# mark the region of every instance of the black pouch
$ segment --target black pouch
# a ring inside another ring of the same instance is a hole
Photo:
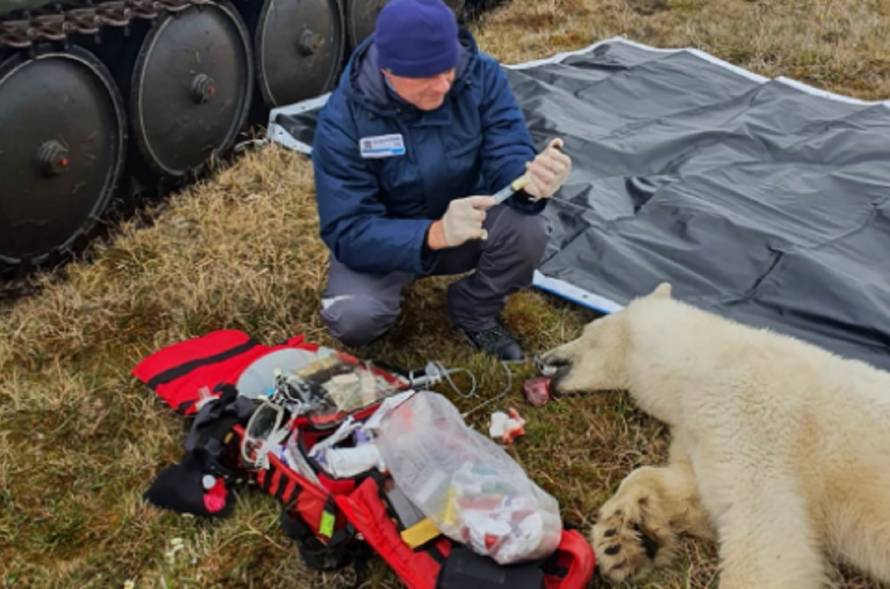
[[[314,569],[328,571],[338,570],[350,564],[355,564],[357,571],[363,562],[370,558],[370,550],[366,544],[357,540],[353,528],[349,526],[337,531],[327,544],[322,542],[302,520],[299,515],[286,509],[281,513],[280,522],[282,529],[287,536],[296,541],[302,559],[307,566]]]
[[[493,560],[475,553],[463,546],[454,546],[439,574],[436,587],[442,589],[541,589],[544,585],[544,573],[540,562],[533,562],[510,565],[500,565]]]

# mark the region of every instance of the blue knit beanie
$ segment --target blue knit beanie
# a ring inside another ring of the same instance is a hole
[[[440,0],[390,0],[379,14],[376,23],[374,42],[377,48],[379,66],[398,76],[413,77],[430,77],[454,68],[457,64],[459,51],[458,28],[454,13]]]

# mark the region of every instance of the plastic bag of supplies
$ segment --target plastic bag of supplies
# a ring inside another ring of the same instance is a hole
[[[379,450],[396,484],[437,526],[444,534],[501,564],[506,564],[546,557],[555,550],[560,541],[562,526],[557,501],[531,481],[523,470],[502,448],[467,426],[455,406],[441,395],[425,391],[416,394],[397,407],[384,418],[377,442]]]

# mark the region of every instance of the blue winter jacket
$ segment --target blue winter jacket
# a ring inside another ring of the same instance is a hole
[[[461,31],[461,53],[454,83],[441,108],[426,113],[404,102],[387,86],[377,64],[377,55],[372,36],[358,47],[318,119],[312,155],[315,175],[321,237],[338,260],[354,270],[379,273],[398,270],[424,275],[435,271],[437,254],[424,244],[431,221],[442,217],[451,199],[496,192],[526,171],[524,165],[536,155],[525,121],[501,68],[493,58],[479,51],[469,32]],[[509,201],[510,206],[529,214],[539,213],[545,203],[533,203],[518,195]],[[370,148],[381,145],[396,154],[384,157]],[[366,140],[390,135],[398,136],[373,142]]]

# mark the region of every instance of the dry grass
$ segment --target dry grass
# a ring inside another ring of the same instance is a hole
[[[94,261],[37,278],[37,293],[0,308],[0,577],[8,587],[119,587],[130,578],[140,587],[344,587],[352,583],[348,575],[324,575],[304,570],[277,527],[277,504],[259,493],[241,492],[235,516],[223,522],[203,522],[155,510],[141,502],[141,494],[161,467],[179,458],[183,423],[129,376],[129,370],[144,355],[168,343],[221,327],[240,328],[269,343],[299,331],[320,342],[333,344],[321,326],[317,312],[326,254],[317,237],[311,170],[305,158],[273,147],[250,153],[211,180],[177,195],[153,211],[154,225],[131,221],[95,253]],[[511,63],[578,48],[616,33],[659,46],[695,46],[767,76],[786,75],[834,91],[871,99],[890,96],[890,4],[885,0],[746,1],[742,0],[513,0],[476,25],[480,46]],[[530,474],[559,499],[566,520],[587,528],[592,513],[633,466],[663,460],[666,448],[665,429],[635,410],[624,395],[564,399],[539,410],[527,410],[530,431],[513,452]],[[414,287],[403,319],[387,338],[358,354],[413,368],[429,358],[471,367],[482,379],[483,390],[491,395],[505,384],[498,364],[468,352],[448,329],[442,299],[446,280],[431,280]],[[534,291],[513,297],[506,317],[533,352],[573,337],[590,315]],[[714,548],[690,542],[679,566],[649,581],[648,587],[716,587]],[[396,586],[394,578],[379,564],[373,568],[368,586]],[[517,373],[510,400],[520,404],[519,382],[531,374],[528,368]],[[848,588],[870,586],[852,575],[838,582]],[[168,554],[174,537],[184,540],[184,550]],[[458,400],[465,409],[479,400]]]

